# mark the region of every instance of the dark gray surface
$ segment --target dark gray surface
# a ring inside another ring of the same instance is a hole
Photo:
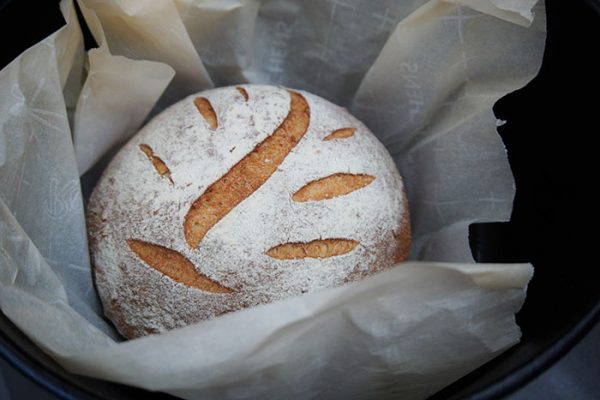
[[[542,399],[547,400],[570,399],[591,400],[600,399],[600,325],[596,324],[595,328],[562,359],[536,379],[515,393],[508,397],[509,400],[521,400]]]
[[[508,396],[506,400],[529,400],[534,399],[555,400],[564,399],[593,400],[600,399],[600,325],[597,324],[595,328],[563,358],[548,370],[520,390]],[[0,400],[19,400],[23,399],[58,400],[56,396],[46,392],[8,365],[4,360],[0,358]]]

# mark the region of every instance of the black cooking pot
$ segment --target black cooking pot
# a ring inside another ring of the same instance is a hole
[[[511,222],[475,224],[470,227],[470,243],[475,259],[481,262],[533,262],[536,273],[529,286],[527,300],[516,318],[524,334],[521,343],[435,395],[432,399],[488,399],[500,397],[518,388],[542,372],[563,355],[596,323],[600,315],[600,292],[592,251],[595,247],[586,241],[593,213],[586,200],[592,198],[593,182],[587,175],[592,170],[590,149],[599,129],[592,119],[598,111],[596,98],[600,65],[595,55],[600,32],[600,2],[595,0],[560,1],[548,0],[546,5],[548,34],[542,68],[537,77],[525,87],[502,98],[494,106],[495,116],[508,122],[497,128],[506,146],[517,189]],[[74,375],[66,371],[47,356],[22,334],[4,315],[0,313],[0,356],[38,384],[62,398],[94,399],[173,398],[168,395]],[[22,0],[0,1],[0,30],[3,44],[0,56],[0,69],[23,51],[60,27],[64,22],[55,1],[35,2]],[[93,46],[91,36],[86,32],[86,45]]]

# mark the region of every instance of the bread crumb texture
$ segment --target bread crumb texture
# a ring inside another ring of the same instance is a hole
[[[369,130],[344,109],[306,92],[261,85],[242,85],[206,91],[189,97],[171,106],[153,119],[121,149],[108,166],[90,198],[87,209],[88,232],[95,281],[105,312],[124,336],[132,338],[180,327],[229,312],[354,281],[387,268],[407,257],[410,240],[410,224],[402,180],[388,152]],[[172,183],[165,186],[165,177]]]

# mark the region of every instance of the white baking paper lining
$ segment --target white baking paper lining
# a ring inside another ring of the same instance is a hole
[[[519,342],[520,332],[513,317],[523,303],[532,268],[524,264],[474,264],[468,245],[468,225],[475,222],[508,220],[511,211],[514,183],[491,107],[497,99],[531,81],[540,66],[545,36],[544,6],[534,0],[376,1],[333,0],[317,2],[288,1],[80,0],[81,10],[100,47],[85,53],[80,29],[71,0],[60,3],[67,25],[23,53],[0,72],[0,305],[4,314],[49,355],[71,372],[196,399],[365,398],[425,398]],[[238,312],[160,335],[122,342],[102,315],[92,283],[87,250],[82,186],[90,185],[110,154],[150,116],[185,95],[207,88],[245,82],[278,84],[313,92],[346,107],[372,129],[393,155],[407,185],[414,237],[410,261],[357,283]]]

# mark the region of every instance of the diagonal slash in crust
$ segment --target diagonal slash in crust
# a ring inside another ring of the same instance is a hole
[[[207,292],[221,294],[230,294],[234,291],[209,278],[205,275],[198,272],[192,263],[184,256],[180,253],[174,250],[155,244],[134,239],[130,239],[126,241],[130,249],[141,259],[147,264],[175,281],[183,284],[187,286],[196,288]]]
[[[185,217],[184,226],[184,234],[186,241],[191,248],[197,248],[207,232],[235,207],[247,198],[267,181],[290,152],[298,143],[307,132],[310,120],[310,110],[306,99],[299,93],[292,91],[288,91],[290,96],[290,111],[286,117],[273,133],[260,143],[249,153],[218,180],[208,187],[204,193],[194,201]]]

